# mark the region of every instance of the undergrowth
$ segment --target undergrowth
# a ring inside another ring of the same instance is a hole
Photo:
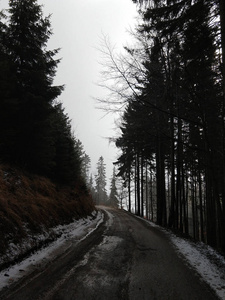
[[[91,214],[95,208],[93,202],[82,181],[77,181],[74,187],[59,186],[50,181],[49,179],[24,172],[18,169],[4,165],[0,165],[0,255],[5,255],[10,244],[18,244],[28,235],[37,235],[57,225],[70,223],[75,219],[81,218]]]

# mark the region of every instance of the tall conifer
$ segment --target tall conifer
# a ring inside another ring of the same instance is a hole
[[[109,201],[109,205],[113,207],[118,208],[119,203],[118,198],[118,196],[116,184],[116,179],[115,166],[113,169],[113,173],[112,175],[110,188]]]
[[[95,176],[96,188],[96,204],[106,204],[107,200],[106,185],[106,167],[104,162],[104,158],[101,156],[98,161],[97,164],[97,173]]]
[[[51,134],[51,124],[49,123],[52,103],[60,94],[62,90],[62,86],[54,86],[52,85],[57,65],[59,61],[53,58],[57,54],[58,50],[49,51],[46,47],[49,38],[51,34],[50,21],[49,17],[43,18],[42,6],[38,5],[37,0],[9,0],[9,23],[7,33],[8,37],[6,47],[10,59],[13,64],[16,80],[16,91],[14,97],[18,104],[16,118],[14,122],[17,137],[14,147],[16,148],[15,161],[19,164],[38,172],[47,172],[51,166],[53,158],[52,155],[54,152],[52,139],[50,138]]]

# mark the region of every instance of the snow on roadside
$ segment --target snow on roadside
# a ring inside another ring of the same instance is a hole
[[[95,230],[97,229],[99,225],[103,222],[104,217],[102,212],[98,211],[98,212],[93,213],[93,216],[83,219],[76,220],[72,223],[65,225],[60,225],[52,229],[58,235],[60,235],[60,237],[48,246],[39,250],[22,261],[0,272],[0,290],[5,287],[16,281],[26,275],[29,275],[41,266],[43,266],[47,264],[54,259],[57,255],[57,250],[60,249],[59,253],[64,252],[70,247],[72,242],[79,242],[83,240]],[[92,218],[95,217],[95,219]]]
[[[112,226],[114,217],[113,214],[112,214],[107,210],[103,207],[105,206],[99,206],[103,211],[104,209],[104,211],[107,215],[108,216],[107,227],[108,228]]]
[[[220,299],[225,300],[225,258],[219,254],[214,249],[207,245],[201,242],[197,243],[175,236],[173,233],[159,226],[154,223],[139,217],[137,217],[149,223],[152,227],[156,227],[167,234],[178,252],[184,257],[191,266],[201,277],[215,292]]]
[[[171,240],[180,253],[184,255],[186,259],[189,263],[201,276],[211,287],[216,293],[219,298],[225,300],[225,259],[220,255],[216,251],[210,247],[202,243],[195,244],[171,234]]]

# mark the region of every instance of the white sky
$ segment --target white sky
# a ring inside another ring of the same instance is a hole
[[[100,47],[102,34],[104,34],[108,36],[112,44],[120,48],[128,42],[130,38],[128,31],[135,23],[136,7],[132,0],[39,0],[38,3],[44,5],[43,10],[45,16],[52,14],[51,23],[53,34],[48,44],[50,49],[61,48],[59,56],[63,59],[59,65],[56,77],[55,84],[65,84],[65,90],[59,98],[62,102],[71,120],[76,137],[80,139],[84,147],[85,152],[89,155],[91,159],[93,176],[98,159],[102,155],[106,164],[108,181],[112,174],[112,164],[116,159],[116,149],[113,145],[109,145],[108,140],[104,137],[111,137],[115,135],[114,128],[114,116],[110,115],[103,118],[104,112],[96,109],[97,104],[93,98],[101,97],[107,92],[96,85],[99,80],[101,67],[99,63],[101,60],[100,52],[96,49]],[[0,9],[5,9],[8,5],[8,0],[0,0]]]

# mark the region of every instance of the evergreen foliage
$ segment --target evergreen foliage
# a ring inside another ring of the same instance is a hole
[[[105,159],[101,156],[98,161],[97,164],[97,173],[95,176],[95,185],[96,183],[95,190],[95,198],[96,204],[107,204],[108,196],[107,198],[106,185],[106,170],[104,160]]]
[[[89,178],[90,172],[91,161],[90,156],[88,156],[85,152],[82,156],[82,175],[85,180],[85,181],[88,185],[89,182]]]
[[[118,198],[117,188],[116,183],[116,179],[115,166],[113,169],[113,172],[111,180],[110,190],[109,199],[108,201],[110,206],[117,208],[118,208],[119,203]]]
[[[26,169],[35,173],[47,176],[60,183],[67,184],[74,184],[81,174],[82,153],[80,148],[81,144],[72,134],[70,121],[61,104],[57,103],[56,100],[63,90],[63,86],[54,86],[53,83],[59,61],[55,57],[60,49],[47,50],[47,43],[52,33],[50,21],[50,16],[44,18],[42,8],[35,0],[10,0],[7,19],[2,12],[0,18],[0,65],[1,69],[0,78],[0,161],[10,163]]]
[[[140,14],[143,22],[136,29],[137,44],[132,48],[126,47],[128,57],[116,64],[119,70],[118,79],[124,77],[124,86],[132,86],[131,93],[123,97],[127,104],[120,127],[121,134],[116,141],[116,145],[123,151],[117,162],[119,169],[119,175],[122,176],[129,192],[129,210],[131,210],[132,186],[135,190],[134,197],[135,212],[139,215],[146,215],[161,225],[168,226],[185,234],[190,234],[196,239],[202,240],[219,249],[225,251],[225,241],[224,237],[225,223],[225,176],[224,93],[224,75],[223,71],[224,61],[220,53],[224,53],[223,18],[221,13],[224,8],[221,1],[202,0],[188,1],[165,1],[133,1],[140,4]],[[121,88],[118,92],[121,101]]]

